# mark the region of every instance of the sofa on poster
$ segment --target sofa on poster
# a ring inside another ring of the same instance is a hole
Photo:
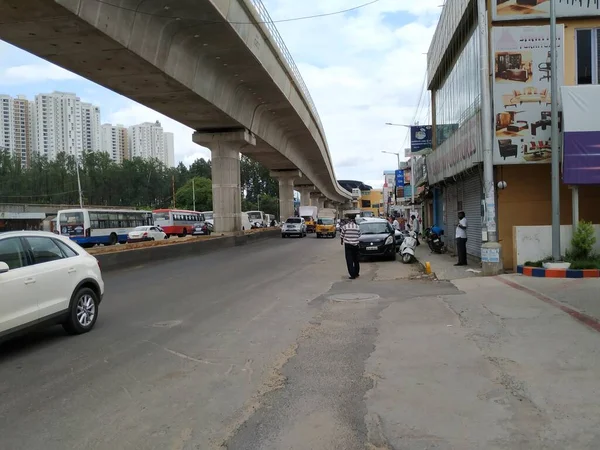
[[[550,10],[550,0],[492,0],[492,13],[494,21],[509,20],[519,20],[541,18],[548,19]],[[555,9],[557,17],[582,17],[598,15],[600,8],[600,0],[556,0]]]
[[[493,101],[495,126],[494,141],[494,164],[550,163],[551,158],[551,123],[550,119],[551,101],[550,81],[552,77],[549,54],[550,49],[549,26],[529,26],[527,27],[495,27],[492,32],[493,45],[492,62],[494,68]],[[558,81],[560,86],[563,78],[562,59],[563,26],[558,26],[557,30],[558,58]]]

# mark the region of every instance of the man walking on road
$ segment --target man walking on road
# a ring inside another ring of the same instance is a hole
[[[351,219],[347,224],[342,227],[341,232],[341,245],[343,245],[345,250],[345,256],[350,279],[355,279],[359,277],[360,268],[359,261],[359,245],[360,229],[358,225],[356,224],[355,219]]]
[[[456,228],[456,235],[455,233],[456,240],[458,260],[457,264],[454,266],[463,266],[467,265],[467,255],[466,251],[467,233],[467,220],[463,211],[460,211],[458,214],[459,221]]]
[[[418,220],[415,215],[411,215],[411,230],[415,232],[416,245],[419,246],[420,244],[418,236],[419,236],[420,228],[420,224]]]

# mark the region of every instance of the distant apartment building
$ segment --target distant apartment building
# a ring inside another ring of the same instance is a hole
[[[159,121],[155,122],[146,122],[129,127],[128,131],[129,147],[131,158],[153,159],[157,159],[171,168],[174,164],[174,138],[172,133],[165,133]]]
[[[27,167],[32,150],[32,108],[31,103],[23,96],[18,96],[15,98],[5,95],[0,95],[0,151],[6,151],[20,159],[22,167]]]
[[[165,158],[164,162],[167,167],[175,167],[174,148],[174,134],[170,132],[163,132],[164,140],[164,146]]]
[[[122,125],[103,124],[101,127],[101,150],[107,153],[113,161],[119,164],[130,158],[129,148],[128,129]]]

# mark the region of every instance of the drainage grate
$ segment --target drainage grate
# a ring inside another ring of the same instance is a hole
[[[333,301],[342,302],[355,302],[370,301],[380,299],[379,295],[374,294],[362,293],[350,293],[346,294],[338,294],[330,296],[329,299]]]

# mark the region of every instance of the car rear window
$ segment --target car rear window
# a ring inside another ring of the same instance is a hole
[[[299,218],[290,218],[288,219],[287,219],[286,223],[299,224],[301,223],[301,219]]]

